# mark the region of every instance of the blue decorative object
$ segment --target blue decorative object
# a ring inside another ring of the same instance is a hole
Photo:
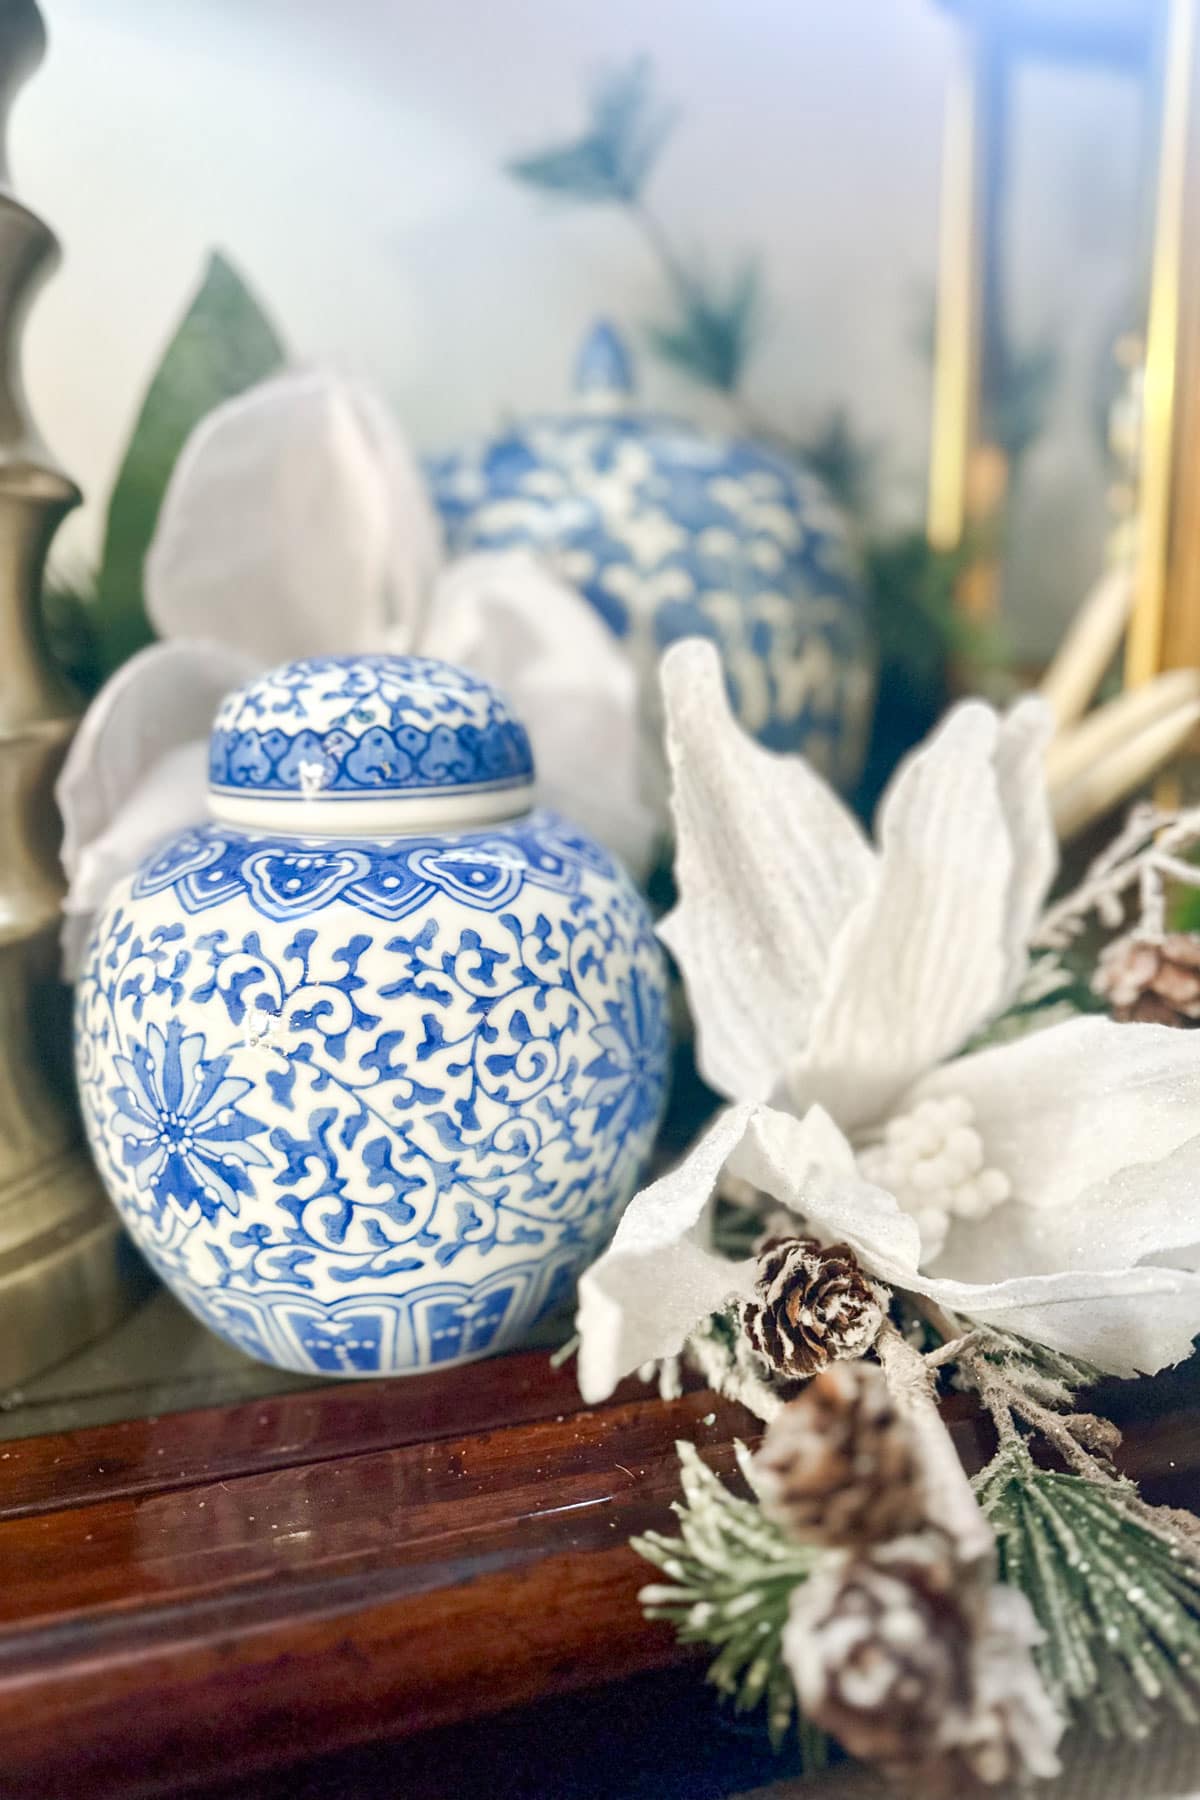
[[[526,736],[493,689],[458,670],[419,658],[364,657],[294,663],[250,684],[223,705],[213,735],[212,822],[177,834],[113,892],[95,933],[77,995],[77,1070],[87,1130],[100,1171],[132,1235],[165,1282],[208,1326],[261,1359],[302,1372],[359,1375],[396,1373],[480,1356],[519,1342],[603,1246],[642,1173],[662,1106],[667,1054],[664,968],[644,906],[628,878],[601,848],[557,816],[528,809],[531,769]]]
[[[858,774],[867,736],[875,670],[866,597],[844,521],[815,476],[771,448],[635,409],[630,353],[610,324],[600,323],[584,344],[575,369],[580,410],[563,416],[540,416],[509,427],[498,437],[432,460],[428,470],[452,552],[530,547],[585,594],[615,634],[626,642],[643,684],[648,744],[659,744],[655,667],[662,648],[679,637],[699,635],[714,640],[722,652],[731,697],[742,723],[770,748],[803,752],[831,779],[848,786]]]
[[[382,793],[433,795],[506,792],[532,786],[533,766],[528,736],[494,688],[464,671],[426,657],[365,656],[308,658],[283,666],[230,696],[220,709],[210,740],[209,778],[212,791],[229,797],[268,796],[308,801],[320,796],[376,798]]]

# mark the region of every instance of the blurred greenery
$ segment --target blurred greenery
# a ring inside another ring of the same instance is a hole
[[[642,54],[625,66],[604,72],[594,81],[588,100],[586,129],[579,136],[509,160],[506,166],[510,175],[534,188],[583,204],[607,203],[623,207],[661,265],[675,314],[645,327],[649,345],[658,356],[703,384],[729,394],[738,387],[761,324],[763,295],[761,269],[756,258],[748,258],[723,279],[677,248],[644,198],[647,182],[678,119],[678,109],[658,98],[652,61]]]
[[[675,321],[646,328],[649,341],[660,357],[717,390],[730,393],[738,388],[759,328],[762,305],[761,267],[757,259],[747,259],[733,274],[724,293],[719,293],[714,278],[693,269],[673,269],[671,279],[679,314]]]
[[[854,520],[865,521],[872,511],[882,458],[880,447],[859,437],[845,408],[840,407],[833,410],[811,435],[792,447],[807,466],[821,478],[832,496]]]
[[[863,552],[866,580],[873,607],[879,658],[878,693],[866,763],[854,799],[859,814],[869,819],[897,762],[932,729],[953,697],[951,676],[969,687],[1009,660],[1000,634],[966,616],[955,600],[962,577],[981,551],[977,541],[966,540],[953,551],[934,550],[921,529],[908,530],[867,538]]]
[[[588,99],[588,124],[581,135],[509,161],[508,172],[527,184],[559,196],[586,203],[636,204],[677,118],[676,110],[657,99],[652,63],[644,54],[623,67],[602,71],[593,82]]]
[[[989,403],[990,426],[996,441],[1006,453],[1012,466],[1018,464],[1044,431],[1060,379],[1061,361],[1059,347],[1049,339],[1026,346],[1010,346],[1000,355]]]
[[[94,670],[105,677],[152,638],[143,598],[142,567],[153,533],[164,491],[181,449],[194,426],[216,406],[279,369],[286,353],[275,328],[239,273],[221,253],[213,252],[197,289],[152,378],[120,467],[110,502],[100,568],[89,613],[94,639]],[[59,589],[46,603],[59,613],[62,631],[79,616],[72,602],[87,598],[77,589]]]
[[[85,575],[69,578],[61,576],[49,578],[41,595],[42,626],[46,648],[53,662],[85,697],[90,698],[102,681],[98,641],[94,622],[95,596],[93,586]]]

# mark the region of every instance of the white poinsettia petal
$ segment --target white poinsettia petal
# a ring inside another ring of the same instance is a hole
[[[1006,926],[1007,979],[1004,999],[1010,998],[1019,986],[1027,965],[1027,946],[1058,865],[1058,846],[1051,811],[1045,765],[1046,751],[1055,727],[1052,710],[1042,698],[1030,695],[1017,702],[1001,720],[994,761],[998,789],[1013,848],[1013,870],[1010,884]]]
[[[116,882],[133,871],[164,839],[207,818],[208,743],[205,738],[171,748],[152,764],[100,835],[81,847],[64,901],[61,940],[63,978],[70,983],[80,972],[94,919]]]
[[[363,382],[346,383],[350,403],[377,461],[388,504],[389,529],[384,568],[384,605],[388,631],[407,640],[405,648],[416,649],[423,631],[434,582],[443,566],[445,553],[442,526],[418,458],[382,396]]]
[[[1122,1167],[1106,1179],[1095,1182],[1065,1204],[1049,1208],[1009,1203],[979,1222],[956,1222],[931,1272],[976,1284],[1018,1275],[1129,1268],[1146,1261],[1172,1267],[1196,1266],[1200,1232],[1200,1135],[1195,1135],[1163,1158]]]
[[[212,637],[271,663],[295,656],[362,651],[378,647],[389,627],[417,636],[425,588],[438,562],[437,527],[423,479],[406,444],[383,404],[363,386],[318,370],[278,375],[215,409],[192,432],[172,472],[144,569],[148,612],[162,637]]]
[[[1106,1373],[1123,1377],[1153,1373],[1186,1359],[1200,1330],[1200,1273],[1152,1266],[1110,1270],[1077,1270],[978,1284],[921,1276],[907,1281],[907,1287],[960,1316],[1021,1336],[1092,1364]]]
[[[1190,1033],[1162,1026],[1118,1023],[1101,1017],[1081,1017],[953,1061],[916,1085],[904,1105],[958,1094],[970,1101],[986,1164],[1008,1175],[1016,1202],[1027,1208],[1079,1208],[1086,1191],[1134,1165],[1155,1163],[1183,1146],[1200,1129],[1200,1057]],[[938,1270],[954,1248],[949,1243]],[[1102,1244],[1095,1251],[1104,1262]]]
[[[855,822],[823,781],[799,758],[781,758],[761,748],[742,732],[730,713],[718,653],[709,643],[690,639],[668,649],[661,666],[677,851],[678,905],[659,929],[682,970],[697,1031],[699,1065],[708,1082],[731,1099],[768,1099],[788,1063],[805,1051],[834,942],[847,914],[875,882],[875,857]]]
[[[427,654],[462,664],[498,684],[531,734],[540,799],[583,826],[622,858],[638,878],[648,872],[657,833],[655,822],[640,793],[637,682],[628,656],[584,597],[526,551],[469,555],[450,564],[436,583],[419,648]]]
[[[74,876],[87,847],[106,833],[153,766],[172,749],[206,739],[223,696],[259,672],[262,663],[230,647],[205,641],[153,644],[135,655],[102,687],[82,718],[58,779],[56,795],[63,822],[62,861],[69,880]]]
[[[977,701],[956,707],[926,746],[906,761],[884,796],[880,817],[879,883],[851,914],[833,947],[808,1050],[786,1066],[785,1090],[797,1110],[819,1101],[848,1129],[879,1119],[921,1073],[956,1051],[997,1007],[1005,988],[1007,920],[1014,853],[994,768],[999,723],[992,709]]]
[[[893,1281],[916,1272],[920,1251],[920,1232],[913,1218],[899,1208],[894,1196],[859,1176],[850,1144],[826,1112],[816,1105],[802,1118],[765,1106],[758,1106],[747,1123],[745,1134],[729,1157],[729,1172],[764,1192],[804,1220],[805,1229],[823,1243],[846,1242],[870,1272],[887,1268]]]
[[[677,1354],[694,1326],[732,1299],[750,1295],[757,1259],[732,1262],[707,1247],[707,1216],[721,1171],[745,1132],[753,1108],[740,1106],[722,1114],[681,1165],[636,1195],[622,1217],[609,1249],[580,1277],[578,1318],[578,1382],[583,1399],[591,1405],[605,1398],[623,1377],[647,1362]]]
[[[890,1280],[906,1279],[915,1272],[919,1250],[919,1230],[890,1195],[858,1177],[851,1148],[829,1116],[815,1107],[804,1120],[751,1102],[726,1109],[679,1167],[633,1198],[606,1253],[582,1277],[579,1289],[579,1382],[585,1400],[602,1400],[623,1376],[647,1362],[678,1353],[694,1327],[725,1304],[752,1291],[758,1259],[731,1262],[710,1249],[708,1227],[711,1202],[723,1171],[749,1184],[795,1215],[798,1228],[826,1243],[847,1242],[870,1271],[887,1268]]]

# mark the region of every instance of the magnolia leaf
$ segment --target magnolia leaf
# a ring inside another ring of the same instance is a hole
[[[110,504],[93,616],[101,671],[109,674],[153,637],[143,602],[142,564],[152,537],[162,497],[178,455],[194,426],[215,407],[275,371],[284,360],[284,350],[276,330],[239,274],[219,252],[213,252],[201,282],[150,383],[115,482]]]
[[[635,204],[676,119],[674,109],[664,106],[655,96],[651,61],[642,55],[624,67],[604,72],[595,82],[589,98],[589,127],[578,138],[511,160],[507,166],[509,174],[529,185],[588,203]]]

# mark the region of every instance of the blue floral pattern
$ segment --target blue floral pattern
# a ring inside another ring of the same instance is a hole
[[[585,406],[579,413],[521,421],[493,440],[474,443],[429,462],[429,475],[452,553],[530,546],[584,593],[615,634],[625,639],[643,684],[646,713],[656,716],[655,668],[662,648],[683,636],[707,636],[721,651],[731,694],[743,724],[770,748],[804,752],[835,781],[853,780],[863,750],[873,683],[873,659],[866,595],[843,520],[815,476],[767,448],[635,410],[621,384],[628,384],[628,356],[621,348],[621,378],[598,379],[617,354],[612,342],[581,358]]]
[[[667,1057],[663,960],[634,887],[604,852],[554,815],[537,812],[499,830],[374,843],[270,837],[213,825],[183,832],[111,896],[77,993],[77,1068],[87,1131],[105,1181],[140,1247],[175,1292],[214,1329],[260,1358],[303,1371],[371,1375],[473,1356],[517,1342],[539,1316],[565,1298],[578,1271],[598,1253],[643,1172],[662,1102]]]
[[[144,1041],[131,1040],[127,1054],[113,1058],[119,1082],[111,1088],[111,1131],[123,1141],[121,1154],[139,1189],[158,1216],[169,1202],[186,1221],[198,1215],[211,1222],[222,1206],[235,1217],[239,1210],[238,1195],[252,1192],[248,1168],[267,1165],[267,1156],[251,1141],[265,1126],[240,1109],[237,1103],[252,1089],[249,1079],[228,1077],[229,1055],[206,1057],[203,1034],[185,1035],[178,1019],[169,1019],[165,1031],[151,1023]]]
[[[238,795],[374,797],[381,793],[478,792],[528,786],[534,777],[529,738],[493,687],[450,665],[419,656],[378,656],[303,658],[254,681],[224,701],[210,739],[209,776],[213,791]]]

